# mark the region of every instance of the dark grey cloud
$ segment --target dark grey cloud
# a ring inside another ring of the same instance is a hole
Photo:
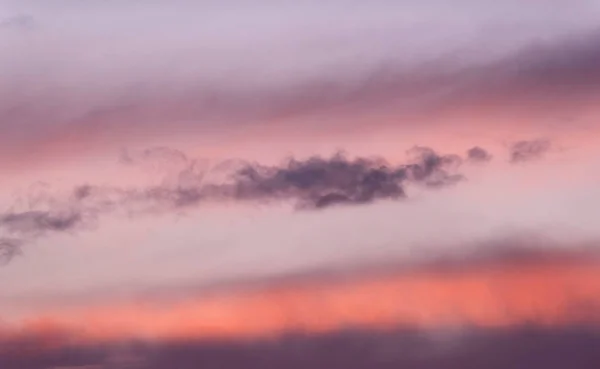
[[[59,233],[75,231],[94,225],[100,215],[124,211],[132,214],[165,213],[182,210],[208,202],[222,201],[251,202],[291,202],[299,209],[323,209],[338,205],[352,205],[367,204],[380,200],[394,200],[406,197],[406,185],[418,185],[427,188],[439,188],[453,185],[465,179],[458,171],[463,160],[459,155],[441,155],[430,148],[417,146],[408,151],[409,160],[405,164],[393,165],[380,158],[357,158],[351,159],[340,153],[327,157],[314,156],[304,160],[291,159],[279,165],[271,166],[242,161],[222,163],[212,170],[225,172],[227,179],[222,182],[209,182],[205,178],[209,170],[199,161],[177,150],[161,147],[133,153],[123,152],[120,158],[121,163],[149,168],[165,175],[161,184],[135,188],[124,188],[86,184],[76,186],[69,196],[54,196],[47,191],[33,192],[21,202],[26,204],[24,211],[15,207],[0,214],[0,230],[12,238],[33,240],[53,232]]]
[[[235,196],[241,198],[281,198],[286,199],[297,198],[301,207],[322,208],[341,203],[355,204],[366,203],[379,199],[404,197],[405,193],[402,184],[407,178],[408,173],[406,167],[393,167],[383,161],[360,158],[353,160],[346,159],[340,153],[330,158],[313,157],[305,161],[290,160],[288,164],[281,167],[268,167],[260,165],[247,164],[236,172]]]
[[[414,161],[406,166],[407,173],[409,178],[416,182],[424,184],[429,187],[439,187],[454,184],[464,179],[463,175],[452,173],[452,171],[462,164],[463,160],[460,156],[454,154],[448,155],[440,155],[430,148],[421,146],[416,146],[408,151],[409,156],[412,156]]]
[[[475,146],[467,151],[467,159],[474,162],[486,162],[491,160],[492,159],[492,155],[482,148],[477,146]]]
[[[528,140],[518,141],[512,144],[510,148],[510,161],[513,163],[518,163],[540,158],[547,152],[550,150],[551,146],[550,142],[546,140],[539,139],[537,140]]]
[[[22,247],[26,244],[49,233],[61,233],[65,232],[70,233],[89,225],[89,221],[84,221],[83,217],[87,211],[83,209],[76,209],[70,212],[50,211],[37,211],[37,210],[18,212],[7,212],[0,215],[0,232],[6,234],[6,237],[0,237],[0,265],[8,263],[15,257],[21,254]]]
[[[398,199],[406,196],[404,186],[409,183],[418,184],[428,187],[441,187],[454,184],[464,178],[455,172],[462,161],[457,155],[442,155],[429,148],[415,147],[408,152],[412,157],[408,164],[393,165],[380,158],[361,158],[349,159],[341,152],[328,157],[313,156],[305,160],[291,159],[281,165],[267,166],[256,163],[240,162],[231,164],[231,180],[224,184],[203,184],[203,176],[194,168],[195,162],[185,165],[183,171],[178,174],[177,188],[154,187],[146,190],[144,196],[164,202],[170,203],[177,207],[195,204],[203,200],[217,199],[241,201],[294,201],[298,208],[320,209],[340,204],[364,204],[383,199]],[[187,174],[187,178],[196,178],[189,181],[187,186],[181,184],[182,174]]]
[[[112,343],[85,345],[74,343],[59,344],[61,337],[30,336],[17,339],[5,339],[0,349],[0,366],[5,369],[90,368],[113,369],[155,369],[176,368],[180,369],[211,368],[237,369],[270,368],[311,369],[315,368],[348,369],[436,369],[440,368],[457,369],[473,368],[504,369],[508,368],[579,369],[596,369],[600,364],[600,354],[597,349],[600,344],[600,332],[597,327],[582,324],[563,327],[545,327],[532,324],[507,328],[488,329],[475,327],[450,330],[444,329],[425,331],[410,327],[399,327],[385,331],[375,331],[350,329],[324,334],[307,334],[293,333],[270,339],[236,341],[185,340],[173,341]]]
[[[185,211],[209,202],[291,203],[299,210],[321,210],[336,206],[349,206],[364,205],[379,201],[406,199],[408,186],[419,186],[426,189],[436,189],[455,185],[466,179],[460,170],[465,161],[488,162],[492,157],[485,149],[476,146],[468,150],[464,157],[453,154],[441,154],[428,147],[416,146],[407,151],[408,160],[402,164],[392,164],[381,158],[351,158],[340,152],[328,157],[313,156],[302,160],[292,158],[278,165],[266,165],[243,161],[227,161],[210,168],[180,151],[165,147],[159,147],[133,152],[123,151],[119,159],[123,164],[152,170],[164,176],[159,184],[137,187],[119,187],[84,184],[74,187],[67,196],[53,195],[45,185],[39,190],[30,192],[14,206],[0,214],[0,231],[4,237],[1,249],[5,260],[11,259],[26,244],[53,233],[70,233],[95,227],[101,215],[122,214],[138,216],[164,214]],[[509,149],[510,160],[516,163],[540,156],[550,146],[547,141],[518,141]],[[219,172],[224,178],[223,182],[208,180],[212,172]]]
[[[64,212],[40,211],[29,211],[4,214],[0,219],[0,225],[10,233],[17,234],[28,234],[37,235],[52,231],[61,232],[77,228],[82,221],[82,217],[81,212],[76,211]]]

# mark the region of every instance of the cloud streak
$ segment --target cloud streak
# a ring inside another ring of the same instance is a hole
[[[292,202],[297,209],[323,209],[338,205],[353,205],[368,204],[380,200],[398,200],[406,197],[406,186],[417,185],[427,188],[439,188],[453,185],[465,179],[458,171],[464,159],[457,155],[441,155],[430,148],[417,146],[408,151],[409,159],[407,164],[393,165],[380,158],[361,158],[349,159],[342,152],[326,158],[316,156],[303,160],[291,159],[279,166],[268,166],[255,163],[230,161],[216,165],[216,171],[225,171],[227,179],[222,183],[209,182],[205,178],[210,174],[194,159],[188,158],[184,153],[164,147],[146,150],[135,156],[125,152],[121,157],[121,162],[130,165],[158,164],[159,170],[171,169],[162,184],[143,188],[124,188],[105,186],[84,185],[76,186],[68,197],[62,198],[43,192],[25,200],[28,205],[25,211],[10,210],[0,215],[0,229],[15,240],[4,239],[5,260],[16,255],[12,250],[25,243],[51,233],[60,233],[76,231],[95,224],[99,216],[124,210],[136,213],[169,212],[187,209],[209,202]],[[480,147],[468,151],[467,155],[472,156],[473,150],[485,153]]]
[[[600,91],[600,7],[592,0],[552,0],[552,6],[536,2],[477,0],[378,0],[280,1],[264,0],[140,1],[6,0],[0,6],[0,160],[1,189],[0,238],[0,367],[11,369],[162,369],[166,366],[249,367],[414,369],[484,367],[597,368],[600,357],[587,348],[598,346],[600,329],[599,180],[595,175]],[[15,198],[10,190],[40,180],[57,187],[34,185]],[[559,161],[548,160],[557,146],[566,148]],[[126,146],[116,167],[110,154]]]
[[[62,12],[32,4],[32,18],[40,17],[45,29],[33,29],[26,34],[0,33],[8,51],[0,59],[6,73],[0,73],[0,114],[4,150],[13,155],[56,141],[130,140],[160,134],[191,135],[239,128],[250,121],[268,122],[279,118],[331,111],[384,110],[387,105],[403,113],[427,114],[446,109],[462,110],[477,107],[538,109],[572,104],[593,105],[598,92],[598,34],[595,22],[582,23],[566,19],[534,21],[525,14],[547,13],[547,8],[525,13],[520,4],[507,18],[465,1],[471,15],[468,22],[435,13],[411,1],[403,5],[414,17],[406,16],[389,2],[378,2],[371,7],[343,4],[349,22],[331,23],[332,13],[339,16],[342,3],[334,2],[324,7],[311,2],[304,5],[262,3],[249,10],[247,31],[240,35],[231,6],[209,6],[212,15],[223,22],[198,22],[181,14],[211,13],[182,10],[195,8],[192,4],[154,5],[141,9],[132,4],[121,8],[99,3]],[[288,25],[273,21],[273,12],[289,20]],[[79,24],[80,30],[57,27],[59,20],[64,24]],[[138,32],[115,38],[114,29]],[[583,11],[577,19],[595,14],[595,8]],[[487,26],[487,35],[495,40],[477,40]],[[351,127],[345,121],[333,123],[345,130]],[[163,24],[166,32],[157,34],[155,24]],[[84,21],[93,17],[94,30]],[[446,23],[452,32],[438,31]],[[301,57],[289,59],[290,50]],[[398,125],[412,125],[410,118]],[[429,21],[413,24],[420,17]],[[517,28],[528,32],[513,34]],[[508,26],[504,19],[514,20]],[[448,6],[432,0],[438,6]]]
[[[292,160],[282,167],[267,167],[259,165],[245,165],[236,172],[235,197],[242,198],[271,198],[298,199],[298,206],[310,208],[323,208],[338,204],[365,204],[380,199],[398,199],[406,196],[404,185],[409,182],[420,183],[430,187],[439,187],[454,184],[463,179],[461,175],[448,173],[447,169],[453,165],[460,165],[461,157],[440,155],[428,148],[417,147],[410,151],[415,152],[416,162],[395,167],[382,160],[360,158],[350,161],[340,154],[327,159],[316,157],[303,161]]]
[[[6,264],[12,260],[16,256],[20,255],[23,241],[18,239],[4,238],[0,238],[0,266]]]
[[[61,294],[61,301],[56,305],[40,296],[20,301],[20,305],[39,307],[8,328],[34,333],[45,327],[91,340],[225,338],[230,339],[271,337],[292,332],[320,333],[355,327],[384,331],[399,324],[428,329],[455,327],[511,327],[530,322],[541,326],[562,327],[574,324],[600,325],[600,261],[597,243],[557,245],[543,240],[515,237],[484,244],[473,244],[454,252],[434,252],[404,260],[393,261],[389,258],[377,263],[309,271],[299,274],[272,275],[256,279],[245,278],[206,285],[166,285],[161,288],[147,289],[127,296],[104,294],[100,291],[86,291],[79,295]]]
[[[206,368],[245,368],[284,367],[292,369],[306,369],[326,365],[333,369],[385,369],[401,367],[409,369],[432,369],[442,367],[453,369],[464,368],[479,362],[491,369],[511,367],[538,367],[548,369],[567,369],[574,365],[582,369],[594,369],[600,364],[600,357],[595,349],[600,341],[600,336],[597,329],[578,325],[560,328],[539,327],[534,325],[513,327],[508,329],[483,329],[475,327],[464,331],[424,331],[408,326],[398,328],[390,332],[377,332],[366,330],[348,330],[319,335],[294,334],[274,340],[240,341],[162,341],[153,343],[143,342],[111,342],[103,344],[89,344],[74,342],[62,342],[58,336],[59,344],[49,345],[49,341],[58,339],[49,334],[9,340],[0,347],[0,364],[7,369],[75,368],[122,369],[161,369],[172,366],[183,369],[197,368],[199,361]]]
[[[510,150],[510,161],[513,163],[518,163],[538,159],[551,149],[550,141],[538,139],[540,140],[524,141],[519,141],[512,144]]]

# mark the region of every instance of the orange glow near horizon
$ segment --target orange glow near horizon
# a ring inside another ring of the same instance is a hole
[[[584,321],[593,324],[600,323],[600,315],[580,308],[600,306],[600,267],[597,263],[540,262],[527,264],[495,265],[460,271],[425,271],[324,283],[316,281],[251,289],[168,303],[154,303],[147,302],[125,303],[50,312],[22,322],[20,332],[39,332],[58,331],[75,332],[81,337],[104,340],[134,338],[168,339],[185,338],[228,338],[261,337],[296,331],[319,333],[349,327],[361,327],[371,329],[384,329],[402,325],[430,328],[468,324],[485,327],[503,327],[531,322],[543,325],[558,325]]]

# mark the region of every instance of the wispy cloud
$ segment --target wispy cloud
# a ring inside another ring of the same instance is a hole
[[[0,264],[0,323],[0,369],[92,368],[97,369],[149,369],[206,367],[389,368],[539,367],[549,369],[600,367],[600,358],[589,348],[599,344],[600,281],[597,180],[593,175],[598,98],[600,94],[600,7],[595,0],[557,0],[538,2],[479,0],[413,0],[200,1],[0,0],[0,175],[7,178],[0,189]],[[106,154],[126,146],[109,175],[97,169],[111,160]],[[559,161],[548,160],[557,147],[569,147]],[[12,197],[10,190],[20,186],[26,194]],[[152,336],[153,342],[130,342]],[[53,184],[28,186],[37,180]]]
[[[298,274],[272,275],[256,279],[243,278],[204,285],[180,283],[145,289],[126,296],[109,291],[88,290],[75,294],[60,294],[60,302],[48,300],[50,296],[38,296],[10,301],[25,306],[38,306],[23,318],[22,323],[7,328],[36,333],[45,327],[66,334],[76,333],[84,340],[157,339],[252,339],[277,336],[300,331],[310,333],[333,332],[350,327],[379,330],[405,324],[427,330],[478,327],[512,327],[528,323],[557,327],[581,324],[596,327],[599,323],[600,255],[595,243],[583,244],[554,244],[541,238],[507,237],[487,245],[474,243],[453,252],[436,252],[396,262],[391,260],[339,269],[316,269]]]
[[[41,18],[45,28],[24,35],[0,33],[8,51],[0,56],[0,87],[0,115],[3,149],[30,152],[32,147],[56,140],[137,139],[167,132],[184,135],[211,124],[211,132],[256,120],[263,122],[275,117],[296,116],[316,112],[393,107],[399,112],[429,113],[437,110],[516,106],[526,109],[560,108],[565,104],[593,104],[589,99],[598,92],[598,35],[595,22],[576,22],[572,19],[592,19],[598,8],[584,1],[573,17],[570,2],[556,1],[562,12],[549,11],[547,6],[498,5],[483,7],[470,1],[461,2],[469,15],[468,21],[453,13],[436,10],[449,7],[441,1],[431,1],[432,8],[412,1],[395,4],[382,0],[369,6],[332,1],[326,5],[310,2],[301,4],[261,2],[253,7],[235,1],[236,6],[186,2],[156,3],[141,8],[134,4],[120,5],[96,2],[80,7],[70,2],[50,7],[31,2],[23,8],[35,19]],[[238,5],[248,16],[238,20]],[[203,22],[184,14],[199,14]],[[345,22],[332,22],[343,13]],[[397,124],[413,126],[412,119]],[[247,24],[242,33],[236,25]]]
[[[417,146],[408,151],[409,161],[405,164],[393,165],[380,158],[360,158],[350,159],[340,152],[327,158],[315,156],[304,160],[290,159],[281,165],[269,166],[247,162],[226,162],[216,166],[216,171],[225,171],[226,179],[222,183],[206,181],[210,172],[182,152],[164,147],[145,150],[136,155],[124,152],[120,160],[129,165],[164,162],[163,168],[177,168],[167,172],[167,180],[159,185],[150,185],[144,188],[124,188],[86,184],[74,187],[70,195],[62,197],[45,192],[35,194],[34,198],[25,199],[26,210],[10,210],[0,215],[0,227],[8,237],[3,241],[6,258],[16,255],[13,251],[28,240],[34,240],[53,232],[59,233],[76,231],[95,224],[100,215],[127,210],[137,213],[169,212],[187,209],[209,202],[229,201],[240,202],[291,202],[299,209],[322,209],[341,204],[351,205],[368,204],[378,200],[390,200],[406,198],[405,187],[410,184],[423,186],[427,188],[438,188],[453,185],[466,178],[457,171],[464,160],[458,155],[441,155],[430,148]],[[472,148],[467,155],[472,155]]]
[[[512,144],[510,150],[510,162],[515,163],[523,162],[535,159],[538,159],[551,149],[550,141],[538,139],[540,140],[524,141],[519,141]]]
[[[18,239],[4,238],[0,238],[0,265],[6,264],[12,259],[21,253],[21,247],[24,242]]]
[[[568,369],[575,363],[580,369],[595,369],[600,361],[595,348],[600,338],[597,328],[578,326],[554,328],[533,325],[515,327],[508,329],[485,329],[424,331],[409,326],[397,328],[388,332],[353,329],[318,335],[294,334],[275,340],[241,341],[200,341],[194,340],[149,342],[113,342],[92,345],[84,343],[67,342],[51,345],[47,343],[58,338],[51,335],[33,336],[10,340],[1,346],[11,350],[0,349],[0,361],[6,369],[38,368],[159,369],[175,366],[182,369],[196,368],[200,362],[207,368],[219,367],[236,368],[262,368],[266,365],[294,369],[317,368],[325,363],[332,369],[383,369],[401,367],[409,369],[432,369],[442,367],[454,369],[467,367],[473,363],[484,363],[489,369],[497,369],[509,367],[542,367],[546,369]]]

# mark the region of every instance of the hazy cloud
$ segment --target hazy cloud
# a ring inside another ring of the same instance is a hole
[[[489,154],[485,149],[477,146],[472,148],[467,151],[467,159],[474,162],[486,162],[491,160],[493,155]]]
[[[406,197],[405,185],[414,184],[430,188],[437,188],[456,184],[465,178],[457,171],[463,160],[459,155],[442,155],[427,147],[417,146],[408,151],[409,161],[405,164],[393,165],[380,158],[360,158],[350,159],[340,152],[328,158],[316,156],[304,160],[290,159],[281,165],[269,166],[247,162],[233,162],[219,164],[211,170],[225,172],[225,180],[221,182],[208,181],[205,177],[211,172],[196,159],[190,158],[182,152],[164,147],[155,148],[132,153],[123,151],[119,161],[127,165],[137,165],[157,171],[165,177],[161,184],[142,187],[124,188],[86,184],[76,186],[69,196],[56,196],[44,191],[31,193],[22,203],[26,204],[24,210],[9,210],[0,214],[0,229],[9,236],[24,240],[32,240],[53,232],[72,232],[94,224],[100,215],[124,211],[130,214],[145,214],[155,212],[171,212],[196,206],[204,202],[232,201],[255,202],[291,201],[299,209],[322,209],[341,204],[355,205],[371,203],[378,200],[392,200]]]
[[[15,257],[21,253],[21,248],[23,241],[17,239],[5,238],[0,238],[0,266],[9,262]]]
[[[510,150],[510,161],[513,163],[518,163],[540,158],[542,156],[548,151],[550,150],[551,146],[549,141],[545,140],[537,139],[539,140],[523,141],[519,141],[512,144]]]
[[[82,221],[82,216],[76,211],[63,213],[59,212],[30,211],[18,213],[10,213],[3,215],[0,219],[0,225],[10,233],[21,234],[29,234],[36,235],[53,231],[67,231],[76,228],[78,224]]]
[[[576,7],[559,0],[555,5],[565,11],[549,11],[547,6],[497,5],[482,6],[470,1],[462,2],[468,17],[439,10],[450,8],[441,1],[431,1],[431,7],[415,2],[390,3],[382,0],[365,6],[354,2],[279,4],[262,1],[254,6],[182,2],[120,5],[96,2],[87,6],[29,4],[34,18],[50,24],[29,36],[1,35],[8,51],[0,56],[0,109],[0,125],[7,149],[19,142],[27,146],[72,135],[86,139],[133,137],[158,131],[178,132],[178,127],[201,127],[225,116],[228,123],[284,115],[296,115],[331,109],[377,108],[392,102],[395,109],[410,112],[429,112],[442,108],[459,109],[477,104],[495,106],[516,105],[534,109],[541,106],[585,101],[598,88],[600,56],[595,18],[598,9],[590,3]],[[10,23],[29,24],[31,18],[17,18]],[[345,22],[331,22],[343,13]]]
[[[249,369],[271,367],[276,368],[305,369],[325,366],[332,369],[388,369],[400,367],[410,369],[429,369],[440,368],[459,369],[484,366],[490,369],[524,368],[565,369],[576,367],[580,369],[596,369],[600,363],[600,355],[596,348],[600,343],[600,334],[597,328],[588,326],[548,327],[531,325],[501,329],[467,328],[424,331],[410,327],[399,327],[385,331],[356,330],[351,329],[323,334],[291,334],[269,340],[223,341],[189,340],[148,342],[110,342],[103,344],[88,345],[67,342],[59,336],[43,335],[4,340],[0,350],[0,365],[5,369],[90,368],[113,369],[163,369],[169,367],[184,369],[197,368],[200,362],[203,368]]]
[[[5,29],[16,29],[31,30],[35,25],[35,20],[31,15],[21,14],[22,15],[17,15],[4,18],[0,18],[0,30],[4,28]]]

